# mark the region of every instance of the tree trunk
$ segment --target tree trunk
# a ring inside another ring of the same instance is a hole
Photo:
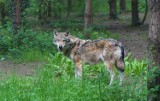
[[[70,13],[72,9],[72,0],[67,0],[67,17],[71,16],[70,15]]]
[[[58,18],[57,9],[55,1],[53,5],[53,11],[55,19],[56,18]]]
[[[21,23],[21,8],[22,0],[17,0],[16,7],[16,21],[18,27]]]
[[[148,94],[148,101],[160,101],[160,86],[159,88],[160,82],[160,0],[149,0],[150,8],[149,8],[151,12],[151,18],[149,28],[148,44],[149,50],[149,65],[148,69],[150,70],[154,67],[156,66],[157,67],[155,72],[153,72],[155,76],[154,76],[150,78],[148,78],[148,87],[149,91],[150,91],[156,87],[158,87],[157,91],[153,91]],[[155,95],[157,96],[154,96]]]
[[[21,8],[22,0],[16,0],[12,2],[16,2],[14,4],[16,5],[12,5],[16,7],[14,11],[13,10],[14,15],[13,24],[13,33],[17,33],[17,32],[22,20],[21,17]]]
[[[116,0],[109,0],[109,10],[110,10],[109,14],[109,18],[114,20],[117,19],[117,11]]]
[[[5,14],[5,8],[4,3],[1,3],[1,13],[0,11],[1,15],[1,23],[4,24]]]
[[[131,4],[132,8],[132,25],[133,25],[135,26],[140,25],[138,11],[138,0],[132,0]]]
[[[51,17],[52,8],[51,10],[52,3],[51,0],[48,0],[48,17]]]
[[[41,7],[43,0],[40,0],[39,7],[39,9],[38,16],[39,14],[38,19],[42,19],[42,5]]]
[[[84,30],[87,38],[88,36],[89,38],[89,34],[86,32],[89,27],[90,27],[92,22],[91,17],[92,16],[91,13],[91,2],[92,4],[91,0],[86,0],[85,14],[84,17]]]
[[[149,1],[145,0],[145,9],[144,16],[142,20],[141,25],[143,25],[146,19],[148,12],[148,2]]]
[[[120,8],[121,12],[126,10],[126,0],[120,0]]]

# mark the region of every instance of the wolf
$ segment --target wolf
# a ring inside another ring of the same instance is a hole
[[[69,31],[63,32],[54,31],[53,39],[53,43],[57,46],[58,50],[68,57],[72,60],[73,60],[75,67],[75,77],[82,77],[82,64],[85,63],[92,64],[96,64],[100,62],[101,60],[105,65],[107,70],[109,71],[110,75],[110,81],[109,86],[110,84],[111,86],[115,76],[114,69],[115,66],[119,73],[120,83],[119,83],[121,86],[123,79],[123,73],[125,69],[125,65],[124,58],[125,54],[124,53],[125,51],[123,46],[122,43],[114,39],[109,38],[109,39],[90,40],[86,40],[80,39],[71,35]]]

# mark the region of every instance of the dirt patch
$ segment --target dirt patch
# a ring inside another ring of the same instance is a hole
[[[109,29],[110,32],[111,30],[111,32],[119,35],[119,39],[118,40],[122,42],[125,47],[125,48],[127,52],[127,53],[131,53],[133,57],[137,58],[138,59],[145,59],[147,56],[147,43],[148,29],[148,25],[145,25],[137,27],[129,26],[122,26],[124,25],[120,26],[114,29]]]
[[[14,73],[15,74],[29,76],[34,74],[34,70],[37,68],[40,68],[41,67],[43,63],[38,62],[26,63],[22,63],[18,64],[20,63],[16,63],[9,61],[0,61],[0,73],[1,75]]]

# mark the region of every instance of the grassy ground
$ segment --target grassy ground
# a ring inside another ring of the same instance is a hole
[[[112,86],[109,86],[109,74],[105,69],[103,64],[99,64],[94,66],[85,65],[83,69],[83,76],[82,80],[74,78],[74,69],[73,64],[70,60],[58,53],[54,55],[50,55],[47,60],[48,62],[44,65],[43,65],[41,69],[35,69],[35,75],[29,76],[19,76],[15,74],[8,75],[1,78],[0,85],[0,99],[3,101],[54,101],[67,101],[65,100],[74,101],[103,101],[101,100],[108,101],[115,101],[119,100],[128,101],[142,100],[146,100],[147,89],[146,82],[146,73],[147,63],[144,61],[139,61],[135,59],[131,59],[130,57],[126,57],[126,65],[125,78],[122,86],[119,86],[119,80],[118,76],[116,76],[116,77]],[[117,71],[116,75],[118,75]]]

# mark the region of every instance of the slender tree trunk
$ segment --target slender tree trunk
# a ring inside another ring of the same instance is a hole
[[[63,3],[65,2],[63,0],[59,0],[59,4],[60,4],[58,7],[58,18],[61,18],[62,16],[62,9],[60,5],[65,5]]]
[[[116,0],[109,0],[109,8],[110,10],[109,14],[109,18],[114,20],[117,19],[117,9]]]
[[[84,17],[84,31],[88,30],[86,29],[90,27],[92,22],[91,17],[92,16],[91,13],[91,2],[92,4],[91,0],[86,0],[85,14]],[[86,36],[89,37],[89,36],[86,32]]]
[[[43,0],[40,0],[39,6],[38,19],[42,19],[42,5],[41,7]]]
[[[149,7],[151,14],[151,18],[149,28],[148,44],[149,50],[149,68],[147,69],[151,70],[154,66],[157,66],[157,69],[154,73],[153,71],[154,75],[154,76],[148,79],[148,87],[149,91],[150,91],[156,87],[158,87],[157,91],[153,91],[148,94],[148,101],[160,101],[160,86],[159,88],[160,84],[160,0],[149,0],[150,8]],[[157,96],[154,96],[155,95]]]
[[[1,3],[1,13],[0,11],[1,15],[1,23],[4,24],[5,14],[5,8],[4,3]]]
[[[132,25],[133,25],[135,26],[140,25],[138,11],[138,0],[132,0],[131,4],[132,8]]]
[[[18,27],[21,23],[21,8],[22,0],[17,0],[16,11],[16,21]]]
[[[126,10],[126,0],[120,0],[120,8],[121,12]]]
[[[17,32],[22,20],[21,17],[21,8],[22,0],[16,0],[12,2],[16,2],[14,4],[16,5],[12,5],[16,7],[13,12],[14,13],[13,26],[13,33],[17,33]]]
[[[51,0],[48,0],[48,17],[51,17],[52,8],[51,10],[52,3]]]
[[[57,10],[56,3],[55,1],[53,5],[54,6],[53,9],[54,17],[57,18],[58,18]]]
[[[143,25],[145,21],[148,14],[148,2],[149,1],[145,0],[145,7],[146,5],[145,9],[144,16],[142,20],[141,25]]]
[[[67,0],[67,17],[71,16],[70,15],[70,13],[72,9],[72,0]]]

